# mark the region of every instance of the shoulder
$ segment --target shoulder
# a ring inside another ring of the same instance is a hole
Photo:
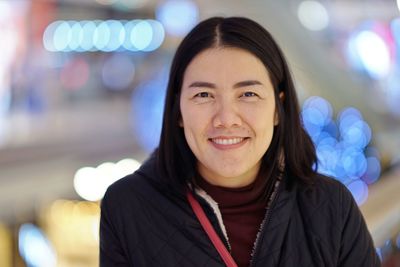
[[[302,184],[298,186],[297,190],[299,197],[307,199],[309,201],[321,203],[321,201],[326,201],[338,204],[343,204],[344,201],[347,202],[354,200],[351,194],[344,184],[337,180],[333,178],[318,174],[314,180],[313,184],[307,185]]]
[[[311,217],[313,217],[319,221],[324,218],[329,221],[336,221],[337,225],[343,224],[346,219],[353,211],[358,209],[357,205],[352,195],[345,185],[337,180],[323,175],[318,175],[312,185],[298,185],[297,190],[297,197],[298,206],[302,213],[307,214]],[[316,215],[323,215],[323,217],[315,218]]]
[[[141,198],[138,198],[138,192],[143,191],[144,186],[146,183],[145,178],[135,172],[135,173],[129,175],[120,179],[109,186],[105,193],[104,197],[101,201],[101,207],[103,211],[107,211],[111,213],[117,213],[122,210],[126,210],[129,206],[130,209],[141,205],[135,205],[139,203]]]
[[[141,167],[137,171],[118,180],[109,186],[104,195],[102,202],[103,206],[107,205],[123,207],[128,205],[132,207],[137,203],[143,201],[143,197],[150,197],[160,191],[159,187],[161,186],[158,181],[158,177],[155,171],[154,161],[150,160],[145,161]]]

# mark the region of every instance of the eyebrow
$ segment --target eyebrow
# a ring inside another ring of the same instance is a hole
[[[260,81],[256,80],[247,80],[236,83],[233,87],[236,88],[257,85],[263,85]],[[196,82],[191,83],[189,86],[189,88],[197,87],[201,87],[215,89],[217,86],[215,84],[207,82],[196,81]]]

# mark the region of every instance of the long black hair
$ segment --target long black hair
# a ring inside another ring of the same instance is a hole
[[[196,159],[186,141],[183,130],[179,123],[181,117],[180,108],[180,97],[183,78],[186,68],[196,55],[209,48],[224,47],[233,47],[243,49],[251,53],[261,60],[268,71],[274,88],[276,108],[279,120],[279,124],[275,127],[273,136],[270,146],[263,157],[259,174],[270,180],[278,176],[282,170],[282,160],[284,160],[283,168],[288,177],[299,180],[306,183],[310,183],[316,175],[313,165],[317,163],[315,148],[310,138],[302,126],[299,105],[292,78],[287,63],[281,50],[269,32],[259,24],[249,19],[241,17],[231,17],[227,18],[213,17],[201,22],[187,34],[179,46],[174,56],[170,71],[166,97],[162,128],[159,147],[154,153],[157,158],[159,176],[172,188],[176,190],[192,182],[197,172],[196,167]],[[285,95],[283,99],[278,98],[281,92]]]

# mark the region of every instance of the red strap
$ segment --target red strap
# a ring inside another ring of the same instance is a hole
[[[237,267],[237,265],[231,255],[226,248],[218,236],[211,224],[204,212],[198,201],[195,199],[190,190],[188,190],[187,193],[187,198],[193,210],[200,222],[203,228],[206,232],[215,247],[225,263],[227,267]]]

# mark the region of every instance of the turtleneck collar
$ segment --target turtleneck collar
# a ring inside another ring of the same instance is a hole
[[[264,180],[266,179],[259,174],[254,181],[250,184],[246,186],[237,188],[231,188],[220,186],[213,185],[199,175],[196,177],[196,181],[199,187],[206,191],[218,204],[221,209],[232,208],[239,208],[253,203],[260,202],[264,202],[263,197],[268,182]]]

